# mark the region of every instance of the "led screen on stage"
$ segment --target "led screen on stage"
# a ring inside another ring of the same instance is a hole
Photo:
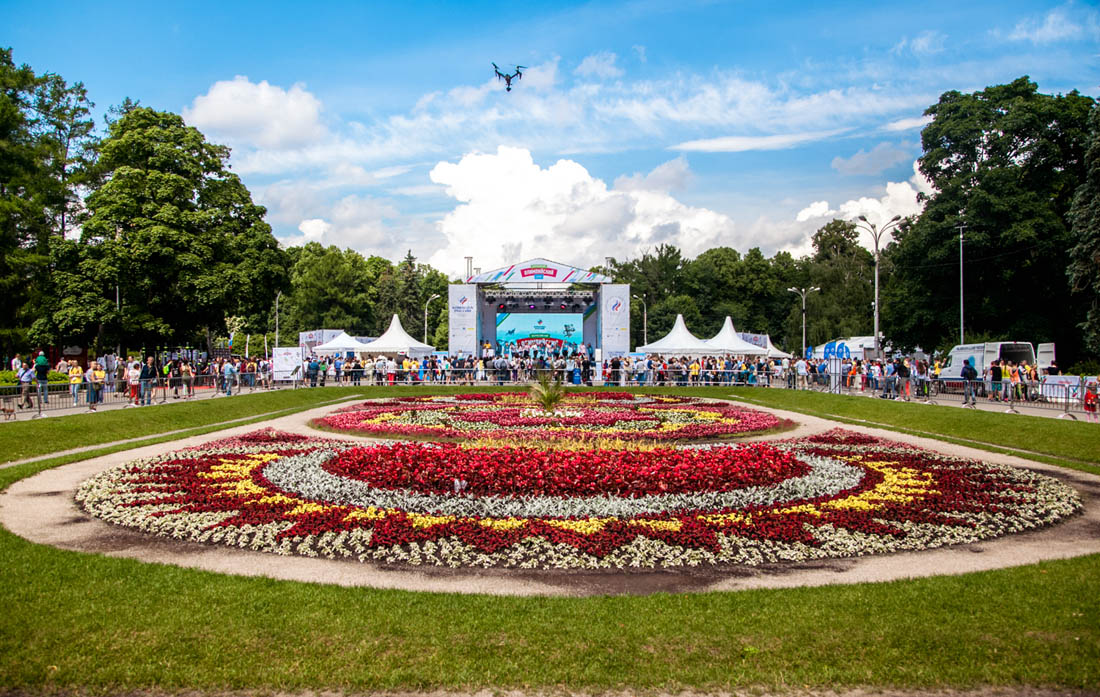
[[[496,318],[496,338],[501,345],[514,344],[519,348],[533,344],[537,346],[560,347],[564,344],[583,344],[582,335],[583,314],[576,313],[497,313]]]

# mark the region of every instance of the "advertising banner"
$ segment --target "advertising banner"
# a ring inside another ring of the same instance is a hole
[[[630,312],[630,286],[626,284],[606,284],[600,287],[600,343],[605,356],[609,357],[626,355],[630,350],[630,336],[629,332]]]
[[[307,351],[311,351],[315,346],[326,343],[340,335],[343,330],[337,329],[320,329],[306,332],[299,332],[299,347],[304,347]]]
[[[744,333],[742,332],[737,334],[741,339],[760,348],[764,349],[768,348],[768,334],[758,334]]]
[[[273,375],[275,380],[290,380],[302,378],[301,371],[305,353],[303,347],[277,347],[273,349]]]
[[[477,328],[478,318],[476,286],[471,284],[456,284],[448,286],[449,323],[448,328],[448,350],[450,354],[478,355],[478,335]]]
[[[604,275],[542,258],[538,258],[487,272],[468,278],[466,282],[472,284],[481,283],[605,283],[612,280]]]

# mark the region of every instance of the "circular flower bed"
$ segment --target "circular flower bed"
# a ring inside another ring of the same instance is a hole
[[[516,447],[464,448],[455,444],[399,443],[361,447],[346,442],[267,432],[235,438],[132,463],[102,473],[82,484],[76,498],[86,511],[105,520],[163,536],[280,553],[394,563],[541,569],[652,568],[793,561],[915,550],[980,540],[1048,525],[1074,513],[1081,505],[1074,490],[1051,478],[1015,468],[955,458],[840,430],[800,440],[673,449],[661,446],[620,451]]]
[[[362,435],[441,440],[463,440],[481,438],[499,440],[588,440],[608,438],[630,440],[679,441],[712,440],[758,433],[791,425],[773,415],[726,402],[714,402],[685,397],[653,396],[604,392],[571,392],[554,411],[545,412],[524,393],[508,393],[413,397],[367,402],[344,408],[313,422],[323,428]]]

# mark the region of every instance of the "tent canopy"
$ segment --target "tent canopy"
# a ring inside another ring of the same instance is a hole
[[[767,338],[767,356],[770,358],[792,358],[791,354],[782,351],[775,347],[772,343],[769,335]]]
[[[419,357],[429,355],[434,351],[434,347],[419,341],[410,336],[403,328],[397,314],[394,314],[388,329],[378,338],[373,341],[363,345],[363,350],[372,353],[404,353],[412,357]]]
[[[357,340],[343,331],[341,333],[329,341],[318,345],[313,348],[313,352],[318,353],[342,353],[350,351],[360,353],[368,350],[366,344]]]
[[[689,355],[707,355],[720,353],[721,351],[694,336],[686,327],[683,316],[678,314],[672,329],[666,336],[652,343],[637,347],[637,351],[649,354]]]
[[[739,355],[763,355],[767,353],[767,349],[761,348],[746,341],[737,334],[730,316],[726,316],[722,329],[713,337],[705,341],[706,344],[723,353]]]

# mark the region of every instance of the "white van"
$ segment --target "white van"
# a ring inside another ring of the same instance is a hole
[[[957,345],[951,349],[942,367],[940,379],[961,379],[962,364],[969,360],[975,368],[978,375],[982,376],[986,367],[996,360],[1018,364],[1025,361],[1029,365],[1036,365],[1036,353],[1031,343],[1025,342],[989,342],[975,344]],[[1044,358],[1049,355],[1047,366],[1054,357],[1054,344],[1040,344],[1044,349],[1049,346],[1049,354],[1044,350]],[[1040,369],[1046,366],[1039,365]]]

